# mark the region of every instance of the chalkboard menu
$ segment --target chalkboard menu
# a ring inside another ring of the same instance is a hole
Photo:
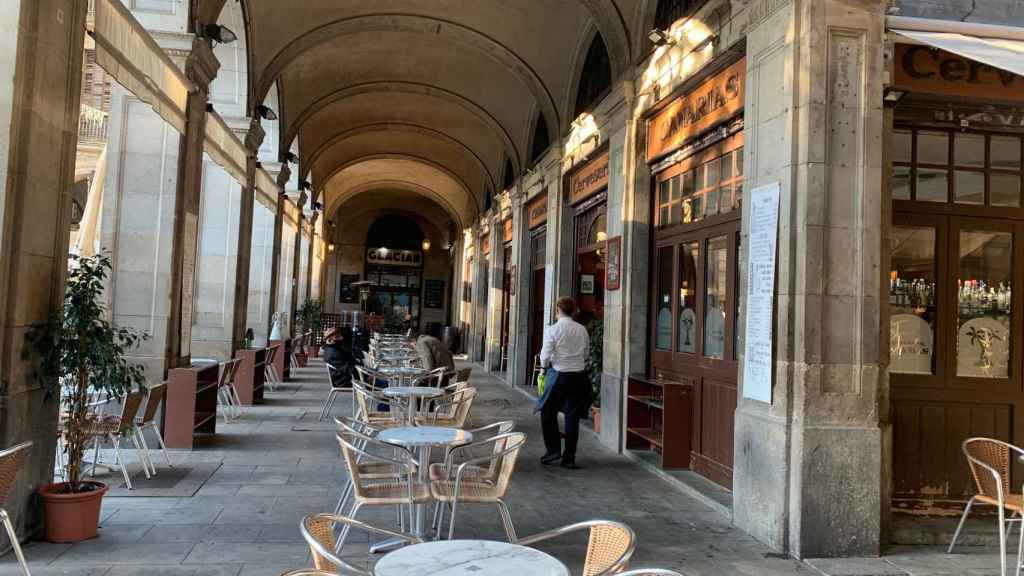
[[[428,308],[444,308],[444,298],[445,282],[442,280],[425,280],[424,285],[424,306]]]

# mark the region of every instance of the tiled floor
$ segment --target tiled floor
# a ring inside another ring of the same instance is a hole
[[[298,522],[306,513],[333,510],[343,473],[331,423],[316,421],[326,386],[322,365],[316,362],[277,392],[268,393],[266,404],[251,408],[240,421],[218,425],[218,435],[194,451],[173,453],[178,470],[168,470],[160,457],[155,460],[163,474],[148,482],[136,467],[134,492],[114,488],[104,501],[100,537],[73,546],[31,542],[26,548],[34,576],[57,574],[90,575],[276,575],[286,570],[310,565],[308,552],[299,535]],[[529,438],[514,477],[508,500],[519,535],[527,535],[577,521],[600,517],[624,521],[635,529],[640,540],[632,565],[674,568],[690,576],[717,575],[910,575],[999,574],[996,556],[984,548],[963,548],[968,553],[949,556],[932,547],[897,548],[884,558],[802,563],[779,556],[732,526],[721,515],[682,494],[626,458],[601,448],[592,434],[582,434],[577,472],[541,466],[538,460],[543,451],[538,422],[529,400],[486,374],[475,372],[472,383],[481,390],[473,412],[474,424],[513,418]],[[496,508],[476,505],[460,512],[457,535],[502,540],[503,534]],[[580,537],[544,547],[579,573],[586,540]],[[394,512],[367,510],[360,518],[391,526]],[[11,554],[0,559],[0,576],[19,573]],[[336,403],[338,414],[348,409],[347,396]],[[103,479],[121,485],[120,477],[108,476]]]

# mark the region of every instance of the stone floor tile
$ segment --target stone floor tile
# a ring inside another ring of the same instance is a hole
[[[155,546],[151,543],[132,543],[104,542],[97,540],[84,542],[72,545],[69,550],[59,556],[54,560],[53,564],[140,564],[144,565],[153,564],[178,564],[186,558],[193,547],[193,543],[164,543],[159,546]]]
[[[246,524],[182,524],[154,526],[141,541],[148,542],[182,542],[243,543],[256,541],[262,526]]]
[[[193,565],[170,564],[172,565],[158,565],[146,566],[142,573],[146,576],[237,576],[242,568],[242,564],[208,565],[197,566]],[[135,566],[114,566],[103,576],[139,576],[141,570]]]
[[[309,548],[299,543],[270,543],[262,542],[225,545],[217,543],[198,543],[184,561],[185,564],[260,563],[282,563],[302,566],[309,556]]]
[[[805,562],[825,576],[909,576],[909,572],[895,566],[883,558],[839,558],[835,559],[810,559]]]

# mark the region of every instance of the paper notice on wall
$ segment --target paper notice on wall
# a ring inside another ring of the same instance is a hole
[[[185,216],[183,235],[184,239],[183,248],[181,284],[181,298],[180,353],[182,357],[190,355],[190,347],[193,318],[194,292],[198,225],[198,215],[186,211]]]
[[[771,404],[772,398],[773,368],[773,315],[779,211],[780,185],[778,182],[752,189],[748,197],[750,208],[745,300],[746,304],[743,373],[743,397]]]

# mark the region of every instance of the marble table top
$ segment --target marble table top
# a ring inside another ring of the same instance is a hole
[[[385,555],[374,567],[374,575],[379,576],[407,576],[411,574],[423,576],[569,576],[569,571],[563,563],[548,554],[532,548],[503,542],[478,540],[447,540],[408,546]]]
[[[472,433],[456,428],[427,426],[417,427],[407,426],[409,427],[398,427],[385,430],[379,433],[375,438],[386,443],[409,447],[448,446],[460,445],[472,442],[473,437]]]
[[[390,397],[414,397],[431,398],[443,395],[445,393],[440,389],[432,387],[414,386],[400,386],[396,387],[383,388],[379,391],[384,395]]]
[[[376,368],[376,371],[383,374],[392,376],[396,375],[419,376],[427,373],[428,371],[418,367],[398,366],[384,366]]]

